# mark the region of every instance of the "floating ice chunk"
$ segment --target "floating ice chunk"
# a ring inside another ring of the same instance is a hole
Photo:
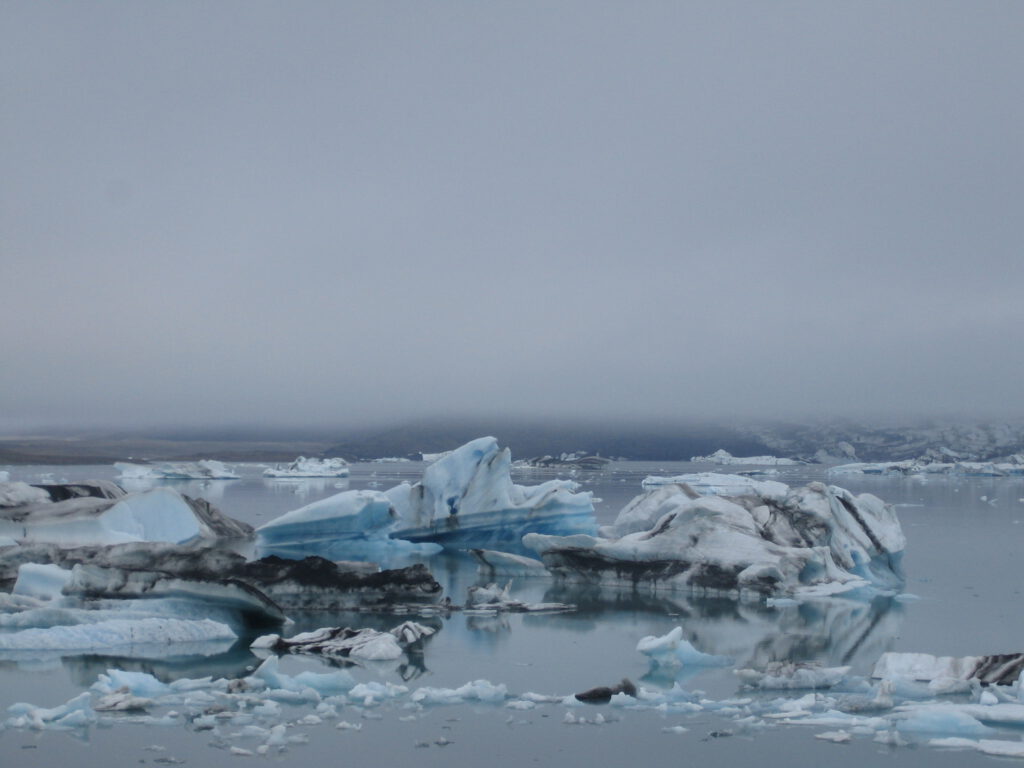
[[[488,703],[501,703],[508,697],[507,688],[504,684],[495,685],[486,680],[475,680],[455,689],[426,687],[420,688],[413,692],[410,697],[413,702],[426,705],[431,704],[441,705],[462,703],[468,701],[478,701]]]
[[[468,443],[425,468],[422,480],[414,485],[403,484],[389,490],[387,494],[398,511],[401,522],[391,537],[414,541],[435,542],[454,549],[479,548],[520,550],[522,536],[529,532],[559,533],[596,532],[591,493],[574,493],[578,485],[572,481],[552,480],[537,486],[528,487],[513,484],[510,477],[511,459],[508,449],[499,449],[496,438],[486,437]]]
[[[62,590],[71,579],[71,571],[52,564],[25,563],[18,568],[18,576],[11,593],[46,600],[60,599]]]
[[[934,738],[928,741],[930,746],[944,748],[961,748],[974,749],[988,755],[1007,757],[1024,757],[1024,741],[999,740],[995,739],[972,739],[957,737]]]
[[[250,679],[257,683],[261,682],[268,687],[287,691],[300,692],[309,688],[320,694],[330,695],[349,691],[356,685],[356,681],[349,672],[342,670],[330,673],[314,673],[306,671],[293,676],[280,672],[278,656],[270,656],[253,672]]]
[[[768,499],[784,499],[790,489],[782,482],[757,480],[743,475],[710,473],[695,473],[667,477],[649,476],[643,480],[642,487],[646,490],[664,485],[684,485],[703,496],[739,496],[753,493]]]
[[[512,598],[510,594],[511,582],[508,582],[503,588],[499,588],[496,584],[492,583],[485,586],[472,586],[468,588],[465,609],[467,616],[486,611],[490,614],[497,612],[516,612],[555,613],[570,612],[576,610],[576,606],[571,604],[557,603],[525,603],[519,600]]]
[[[1024,674],[1024,653],[958,657],[941,657],[928,654],[889,652],[881,655],[871,675],[876,678],[904,678],[920,681],[953,680],[957,681],[978,680],[985,684],[1012,685]]]
[[[49,502],[26,505],[0,515],[0,533],[28,543],[45,542],[63,546],[104,545],[144,541],[184,543],[203,538],[216,538],[224,526],[242,533],[250,529],[215,512],[205,502],[190,500],[171,489],[159,488],[140,493],[123,495],[119,498],[73,497],[57,502]]]
[[[146,710],[155,703],[152,699],[136,696],[126,691],[117,691],[100,697],[93,702],[93,710],[98,711],[129,712]]]
[[[547,577],[548,573],[543,563],[539,560],[521,555],[491,550],[471,549],[470,552],[479,564],[479,573],[489,578],[516,576],[538,576]]]
[[[140,465],[124,462],[117,462],[113,465],[119,472],[119,478],[134,480],[200,480],[223,479],[237,479],[241,477],[220,461],[207,459],[189,463],[181,462],[165,462],[158,465]]]
[[[360,702],[365,706],[375,702],[394,699],[405,695],[409,691],[407,687],[386,682],[369,681],[355,685],[348,693],[349,699],[354,702]]]
[[[765,690],[807,689],[827,689],[838,685],[846,676],[851,668],[847,666],[826,668],[814,662],[772,662],[763,670],[743,669],[734,671],[742,682],[749,687]]]
[[[264,477],[275,478],[304,478],[327,477],[344,477],[349,475],[350,471],[348,463],[343,459],[338,457],[323,459],[300,457],[287,466],[283,467],[268,468],[263,473]]]
[[[341,628],[321,628],[314,631],[299,634],[287,639],[272,634],[256,638],[249,648],[272,650],[282,652],[308,653],[351,658],[370,661],[398,659],[404,654],[404,647],[433,634],[435,629],[413,622],[405,622],[387,633],[368,628],[359,629]]]
[[[167,618],[147,618],[138,620],[125,620],[113,619],[90,624],[33,629],[26,629],[9,633],[0,633],[0,650],[88,650],[117,648],[122,646],[149,645],[167,646],[173,643],[189,643],[233,639],[235,634],[227,625],[207,619],[199,620],[187,620]]]
[[[908,707],[902,707],[893,720],[895,726],[899,731],[908,732],[939,733],[964,737],[989,735],[991,729],[956,705],[945,703]]]
[[[16,507],[29,505],[50,503],[51,499],[46,491],[23,482],[12,482],[0,481],[0,508]]]
[[[52,728],[63,729],[84,727],[96,721],[97,717],[91,706],[91,697],[88,692],[84,692],[65,703],[53,708],[43,708],[25,703],[16,703],[7,708],[12,716],[3,724],[10,728],[28,728],[36,730]]]
[[[839,487],[813,483],[804,487],[781,493],[771,488],[763,495],[751,486],[741,497],[694,496],[689,486],[679,485],[647,491],[652,506],[663,514],[647,529],[606,540],[582,535],[559,537],[528,533],[522,542],[539,553],[548,569],[562,579],[631,587],[641,583],[672,589],[749,592],[780,594],[808,587],[831,593],[867,588],[888,590],[902,583],[901,556],[906,543],[893,509],[868,493],[856,497]],[[646,503],[634,500],[628,508],[635,516],[621,522],[627,530],[638,524],[647,524],[652,516],[636,514]],[[604,531],[616,533],[618,524]]]
[[[680,625],[663,636],[646,636],[638,642],[636,650],[650,658],[652,663],[663,666],[719,666],[731,664],[732,660],[726,657],[707,654],[699,651],[689,642],[683,638],[683,629]]]
[[[690,461],[694,463],[710,463],[722,465],[753,465],[776,466],[796,466],[806,463],[798,460],[767,455],[746,457],[735,457],[722,448],[707,456],[697,456],[691,457]]]
[[[848,731],[840,729],[836,731],[828,731],[817,734],[815,734],[815,738],[828,741],[835,743],[849,743],[852,739],[852,735]]]
[[[92,685],[91,690],[104,695],[113,694],[121,690],[125,690],[134,696],[150,699],[157,699],[170,694],[173,690],[171,686],[160,681],[150,674],[142,672],[116,669],[108,669],[105,674],[100,674],[96,682]]]
[[[388,533],[397,523],[397,513],[389,497],[377,491],[351,490],[342,492],[287,513],[257,528],[258,547],[261,554],[295,555],[316,554],[334,559],[346,557],[366,557],[374,559],[387,559],[403,553],[430,554],[440,550],[436,545],[428,548],[388,538]]]

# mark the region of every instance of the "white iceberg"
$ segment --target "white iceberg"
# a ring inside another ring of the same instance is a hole
[[[768,455],[745,457],[735,457],[722,448],[707,456],[697,456],[691,457],[690,461],[696,463],[711,463],[721,465],[749,465],[772,466],[795,466],[805,464],[802,461]]]
[[[571,481],[552,480],[537,486],[514,485],[510,477],[511,457],[508,449],[500,449],[494,437],[483,437],[466,444],[425,468],[422,480],[413,485],[402,484],[386,492],[398,511],[400,523],[390,536],[411,541],[435,542],[452,549],[480,548],[520,550],[523,535],[531,532],[564,534],[581,533],[597,533],[591,494],[575,492],[579,485]]]
[[[272,468],[267,468],[263,473],[264,477],[281,479],[296,478],[338,477],[346,477],[351,472],[348,463],[343,459],[338,457],[325,459],[309,458],[300,456],[290,464],[284,467],[279,466]]]
[[[208,459],[195,462],[167,462],[151,465],[142,465],[125,462],[116,462],[113,466],[118,470],[120,479],[139,481],[144,480],[201,480],[224,479],[239,479],[239,475],[228,468],[223,462]]]
[[[722,666],[731,664],[732,660],[727,657],[704,653],[698,650],[688,641],[683,638],[683,630],[682,626],[677,626],[664,636],[646,636],[638,642],[636,650],[649,658],[653,665],[670,667],[679,666]]]
[[[618,586],[698,590],[714,593],[747,591],[770,594],[835,593],[867,588],[887,590],[902,585],[901,559],[906,541],[893,509],[868,493],[856,496],[841,488],[816,483],[781,494],[772,482],[763,493],[754,484],[741,496],[693,496],[691,486],[677,485],[674,492],[657,488],[647,493],[652,507],[662,514],[651,524],[652,516],[638,513],[649,505],[645,499],[634,500],[626,509],[630,517],[604,530],[632,529],[640,519],[649,528],[613,538],[598,538],[587,535],[563,536],[528,534],[523,543],[538,552],[549,570],[561,579]]]

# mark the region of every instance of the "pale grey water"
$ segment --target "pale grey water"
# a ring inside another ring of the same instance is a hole
[[[702,651],[734,657],[739,667],[787,657],[850,665],[865,674],[881,652],[891,650],[960,655],[1024,650],[1024,615],[1021,611],[1017,566],[1024,539],[1024,478],[902,478],[846,476],[831,481],[857,492],[871,492],[896,506],[907,537],[906,590],[918,599],[867,603],[839,600],[809,606],[772,609],[724,600],[667,596],[643,599],[556,589],[546,580],[517,580],[512,587],[517,598],[578,602],[579,612],[554,616],[515,615],[489,618],[453,614],[427,644],[421,667],[396,665],[380,671],[354,670],[357,679],[451,688],[479,678],[506,684],[512,693],[567,694],[627,677],[649,688],[668,687],[675,681],[650,676],[646,661],[635,649],[638,639],[683,625],[686,636]],[[263,758],[285,763],[334,759],[435,764],[609,762],[643,759],[657,765],[712,758],[730,765],[850,765],[868,760],[904,765],[964,765],[993,759],[976,753],[907,747],[892,750],[859,736],[849,745],[830,745],[812,737],[826,728],[778,726],[705,741],[710,731],[736,728],[730,721],[712,713],[689,716],[590,708],[620,719],[600,727],[563,724],[560,705],[516,713],[500,706],[463,705],[433,709],[415,721],[400,721],[401,711],[381,710],[383,719],[364,718],[357,707],[341,713],[341,718],[364,724],[361,731],[336,731],[329,723],[308,729],[309,743]],[[136,764],[171,755],[193,765],[215,765],[230,757],[210,734],[177,727],[119,725],[92,729],[86,738],[72,733],[0,731],[0,761],[5,766],[52,765],[72,758],[78,764]],[[17,700],[53,707],[87,688],[107,667],[141,668],[163,677],[240,676],[259,661],[241,649],[208,659],[130,661],[97,657],[70,658],[38,664],[0,660],[0,709]],[[207,498],[226,513],[258,525],[286,511],[349,488],[383,488],[420,477],[423,464],[355,464],[350,479],[272,482],[261,477],[262,465],[240,465],[241,480],[170,483],[183,492]],[[602,473],[579,473],[573,477],[599,498],[598,517],[605,524],[636,494],[645,475],[728,469],[685,463],[618,462]],[[478,579],[475,565],[465,558],[442,555],[428,564],[456,603]],[[680,674],[680,684],[718,699],[734,696],[739,688],[730,667]],[[7,467],[13,480],[113,478],[113,467],[15,467]],[[389,627],[401,620],[393,616],[338,614],[303,617],[297,629],[334,625]],[[824,478],[822,467],[783,468],[777,478],[792,485]],[[551,472],[527,471],[514,473],[518,483],[532,484],[554,476]],[[284,669],[327,669],[316,660],[285,659]],[[415,744],[442,736],[454,743],[417,749]],[[662,727],[685,724],[687,734],[663,733]],[[1019,739],[1019,732],[1004,728],[1001,737]],[[163,753],[145,751],[147,744],[167,747]]]

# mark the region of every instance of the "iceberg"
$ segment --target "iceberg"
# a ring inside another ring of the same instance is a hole
[[[552,602],[536,603],[527,603],[510,597],[511,581],[500,589],[494,582],[484,586],[476,585],[468,588],[465,609],[466,613],[473,613],[490,615],[500,612],[533,613],[558,613],[576,611],[576,605]]]
[[[722,666],[731,664],[732,660],[727,657],[703,653],[695,648],[692,644],[683,638],[683,629],[680,625],[663,636],[646,636],[637,643],[637,651],[648,657],[653,665],[660,666]]]
[[[960,657],[938,656],[922,653],[887,652],[880,657],[873,670],[872,677],[883,679],[897,679],[902,678],[922,682],[948,680],[967,681],[976,680],[985,685],[1014,685],[1024,671],[1024,653],[1017,653]]]
[[[49,495],[46,491],[23,482],[0,482],[0,508],[7,508],[49,503],[51,500]]]
[[[911,476],[946,475],[966,477],[1002,477],[1024,474],[1024,466],[1016,461],[1016,456],[1012,462],[976,462],[968,461],[942,462],[925,459],[914,459],[884,462],[862,462],[839,465],[829,468],[828,473],[832,475],[866,475]]]
[[[770,455],[743,457],[735,457],[722,448],[707,456],[697,456],[691,457],[690,461],[694,463],[709,463],[721,465],[752,465],[775,466],[796,466],[805,464],[805,462],[788,458],[782,458]]]
[[[815,662],[786,662],[772,662],[764,670],[744,669],[736,670],[735,673],[744,685],[754,689],[769,690],[810,689],[812,690],[833,688],[845,679],[850,670],[850,666],[832,667],[825,667]]]
[[[138,493],[127,494],[115,485],[97,483],[32,487],[32,501],[0,508],[0,534],[24,543],[50,543],[66,546],[151,541],[180,543],[222,537],[246,537],[252,534],[252,527],[221,514],[202,499],[194,500],[168,488],[160,488]]]
[[[745,593],[806,595],[835,594],[868,588],[876,591],[897,589],[902,583],[901,559],[906,542],[893,509],[869,493],[856,496],[841,488],[817,483],[791,490],[779,483],[760,483],[739,477],[735,486],[747,489],[739,496],[696,496],[689,484],[668,489],[656,487],[626,507],[625,518],[606,529],[612,538],[598,538],[590,535],[556,536],[531,533],[522,542],[539,553],[547,568],[561,580],[632,587],[696,590],[713,593]],[[649,507],[661,515],[654,521]],[[622,530],[633,531],[614,538]]]
[[[512,465],[518,468],[530,469],[541,468],[553,468],[576,469],[594,471],[602,470],[610,463],[611,459],[579,451],[570,453],[563,453],[558,456],[545,455],[517,461]]]
[[[342,492],[289,512],[259,527],[256,532],[259,552],[264,555],[297,556],[312,554],[337,559],[387,559],[414,553],[426,555],[441,551],[439,546],[414,544],[389,538],[388,534],[397,524],[398,514],[389,496],[376,491],[352,490]]]
[[[166,462],[156,465],[142,465],[125,462],[115,462],[114,466],[119,472],[120,478],[128,480],[201,480],[224,479],[239,479],[240,475],[230,470],[223,462],[208,459],[195,462]]]
[[[251,648],[287,653],[299,653],[356,659],[368,661],[399,659],[406,648],[435,633],[436,629],[414,622],[406,621],[386,633],[369,628],[355,629],[336,627],[322,628],[283,639],[277,634],[259,637],[251,644]]]
[[[284,467],[278,466],[264,470],[263,475],[269,478],[285,479],[292,478],[347,477],[350,472],[349,464],[343,459],[338,457],[321,459],[298,456],[291,464]]]
[[[737,496],[752,493],[767,497],[784,498],[790,489],[786,484],[775,481],[757,480],[745,475],[712,473],[707,472],[671,476],[673,477],[648,476],[641,482],[644,490],[666,485],[685,485],[699,495]]]
[[[207,619],[190,620],[184,619],[151,617],[139,619],[111,619],[94,623],[25,629],[13,632],[0,633],[0,650],[59,651],[89,651],[101,649],[117,649],[122,646],[139,646],[144,645],[167,646],[174,643],[190,643],[228,639],[234,640],[236,635],[227,625]]]
[[[500,449],[495,438],[485,437],[469,442],[425,468],[422,480],[413,485],[404,483],[386,492],[398,512],[399,524],[390,534],[394,538],[417,542],[434,542],[451,549],[483,548],[520,551],[522,536],[530,532],[556,534],[597,533],[591,494],[575,492],[579,485],[571,481],[552,480],[536,486],[513,485],[510,475],[511,457],[508,449]]]

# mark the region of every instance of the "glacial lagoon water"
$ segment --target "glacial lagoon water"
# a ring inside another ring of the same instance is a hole
[[[649,691],[666,691],[677,685],[713,702],[746,697],[732,669],[782,660],[817,660],[829,666],[850,665],[854,674],[866,675],[883,651],[904,651],[956,656],[1024,651],[1024,614],[1021,610],[1019,563],[1024,547],[1024,478],[842,476],[831,480],[856,493],[869,492],[896,506],[907,538],[905,595],[866,602],[837,598],[810,604],[772,607],[717,598],[579,591],[559,588],[546,579],[514,579],[511,592],[520,600],[575,602],[580,610],[566,614],[434,617],[437,629],[421,657],[349,669],[358,681],[380,681],[408,687],[455,688],[479,678],[506,685],[511,694],[535,693],[562,696],[628,678]],[[337,718],[289,729],[308,741],[247,759],[290,765],[302,762],[450,765],[677,763],[710,759],[725,765],[854,765],[868,761],[902,766],[989,764],[993,758],[974,752],[926,747],[929,733],[896,748],[857,734],[846,745],[823,742],[814,735],[833,728],[739,721],[730,709],[687,713],[606,706],[567,707],[556,702],[519,710],[481,702],[419,709],[396,703],[342,707]],[[218,766],[260,743],[231,725],[207,731],[180,720],[165,726],[133,724],[129,715],[77,731],[0,730],[0,762],[3,766],[171,764]],[[161,679],[246,676],[261,661],[240,645],[202,656],[123,658],[99,656],[0,656],[0,718],[18,700],[52,708],[85,690],[110,667],[149,672]],[[422,463],[354,464],[350,478],[272,481],[261,478],[262,465],[237,465],[241,480],[168,483],[185,493],[205,498],[228,514],[256,525],[346,488],[385,488],[421,477]],[[669,475],[721,468],[687,463],[616,462],[603,471],[570,475],[601,500],[596,506],[600,523],[610,523],[648,474]],[[640,637],[666,634],[677,625],[701,652],[732,657],[734,665],[655,672],[635,647]],[[454,602],[462,603],[468,587],[480,582],[475,562],[465,557],[442,554],[427,562]],[[110,466],[13,466],[10,479],[32,482],[114,478]],[[405,617],[353,613],[296,617],[295,631],[330,625],[389,629]],[[777,479],[792,485],[825,479],[823,467],[780,468]],[[318,659],[284,657],[282,671],[331,671]],[[532,485],[557,475],[551,471],[516,470],[515,482]],[[292,723],[314,712],[312,704],[286,706],[285,718]],[[1024,731],[999,727],[989,737],[1019,741]],[[756,695],[797,699],[804,691]],[[339,730],[339,719],[360,727]]]

